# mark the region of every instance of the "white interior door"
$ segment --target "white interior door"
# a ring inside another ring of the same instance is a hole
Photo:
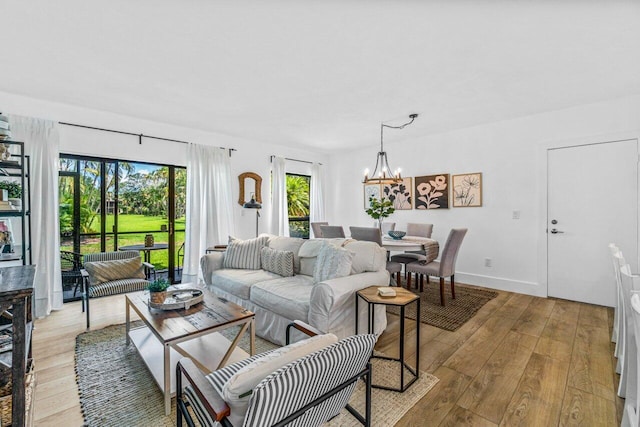
[[[553,149],[548,150],[548,210],[547,214],[548,296],[607,306],[615,306],[615,286],[612,278],[609,243],[614,243],[619,246],[633,271],[637,271],[638,237],[638,144],[636,139]]]

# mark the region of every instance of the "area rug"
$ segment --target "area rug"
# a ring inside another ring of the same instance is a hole
[[[424,285],[424,292],[413,291],[421,296],[420,305],[420,318],[421,322],[449,331],[454,331],[456,330],[474,316],[477,311],[489,301],[497,296],[497,292],[469,287],[456,284],[455,286],[456,298],[452,300],[449,283],[445,283],[445,296],[446,306],[443,307],[440,302],[440,292],[439,283],[433,282]],[[405,308],[405,316],[412,319],[416,320],[416,304],[413,303]],[[393,306],[387,306],[387,312],[400,315],[400,308]]]
[[[113,325],[100,330],[81,333],[76,340],[76,372],[82,410],[87,426],[175,426],[175,398],[172,399],[172,413],[168,416],[164,415],[162,394],[133,345],[125,346],[125,325]],[[372,391],[373,425],[380,426],[392,426],[438,382],[437,378],[429,374],[421,372],[421,377],[404,394],[376,389]],[[373,358],[374,367],[373,382],[395,386],[393,382],[399,373],[381,364],[388,362]],[[345,411],[329,423],[330,427],[360,425],[351,415]],[[356,409],[363,411],[364,403],[364,387],[359,383],[350,401]],[[256,337],[256,352],[260,353],[278,347],[267,341]],[[241,339],[239,347],[248,350],[248,339]],[[233,330],[222,335],[232,336]]]

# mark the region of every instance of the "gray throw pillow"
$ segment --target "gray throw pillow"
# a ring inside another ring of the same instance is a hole
[[[85,270],[89,273],[89,279],[92,286],[111,281],[123,279],[131,279],[136,278],[145,279],[144,269],[142,265],[140,256],[135,256],[137,257],[120,260],[86,262],[84,265]]]
[[[343,248],[330,245],[326,245],[319,251],[313,273],[314,281],[316,283],[335,278],[348,276],[350,274],[351,270],[353,255],[351,252]]]
[[[268,236],[262,236],[254,239],[244,240],[239,240],[230,236],[228,245],[225,254],[223,264],[223,268],[249,269],[256,270],[261,268],[261,251],[262,247],[266,246],[268,240]]]
[[[289,277],[294,275],[294,256],[293,252],[289,251],[276,250],[268,247],[263,247],[261,250],[261,261],[262,269],[279,275],[285,277]]]

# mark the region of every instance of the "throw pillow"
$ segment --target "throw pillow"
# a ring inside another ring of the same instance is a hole
[[[335,278],[348,276],[350,274],[351,270],[353,255],[351,252],[343,248],[335,247],[331,245],[327,245],[319,251],[313,273],[314,281],[316,283]]]
[[[266,245],[268,238],[267,236],[262,236],[254,239],[244,240],[236,239],[230,236],[229,239],[229,243],[224,258],[223,267],[225,268],[248,269],[257,270],[261,268],[261,248]]]
[[[285,277],[294,276],[294,256],[293,252],[276,250],[268,247],[263,247],[261,250],[261,261],[262,269],[279,275]]]
[[[123,279],[129,279],[136,278],[145,279],[144,269],[142,265],[140,256],[121,260],[97,261],[84,263],[84,267],[89,274],[89,279],[92,286],[111,281]]]
[[[332,334],[316,335],[311,338],[269,352],[237,371],[224,385],[222,391],[223,400],[232,408],[232,414],[246,413],[251,395],[252,390],[265,378],[278,369],[300,358],[317,351],[337,342],[338,340],[336,336]]]

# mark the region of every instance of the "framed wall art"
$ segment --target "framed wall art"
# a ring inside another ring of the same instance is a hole
[[[392,202],[395,210],[410,210],[413,208],[412,195],[412,182],[410,177],[403,179],[401,183],[393,184],[386,184],[382,185],[382,196],[383,198]]]
[[[449,209],[449,174],[439,174],[437,175],[414,177],[415,195],[415,209],[419,209],[423,210],[430,209]]]
[[[381,184],[364,184],[364,208],[367,209],[370,207],[369,198],[374,197],[379,200],[381,199]]]
[[[467,174],[452,175],[453,198],[452,203],[454,207],[482,207],[482,173],[469,173]]]

